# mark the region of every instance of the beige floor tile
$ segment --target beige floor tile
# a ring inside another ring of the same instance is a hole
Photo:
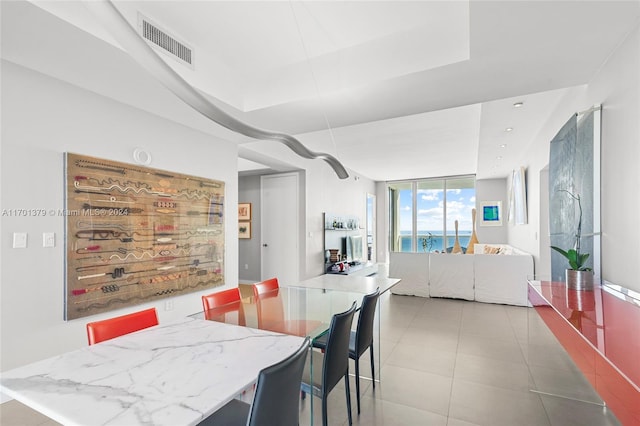
[[[619,426],[620,424],[612,413],[602,406],[573,400],[542,395],[541,398],[549,417],[552,426]]]
[[[431,426],[447,426],[447,417],[439,414],[417,409],[403,404],[399,404],[376,398],[364,397],[362,400],[362,406],[361,415],[354,415],[354,424],[358,425],[375,426],[414,426],[418,425]]]
[[[526,364],[518,362],[517,363],[461,353],[457,353],[454,376],[455,380],[462,380],[506,389],[510,389],[522,392],[526,392],[530,390],[530,380],[529,370]]]
[[[383,378],[382,382],[376,385],[375,392],[370,386],[365,395],[427,411],[446,416],[448,412],[452,378],[435,374],[423,372],[412,369],[393,366],[386,364],[382,370]]]
[[[514,337],[512,340],[498,339],[494,339],[471,334],[461,334],[458,348],[458,352],[461,353],[495,359],[510,362],[517,362],[525,364],[525,359],[521,348],[518,342]]]
[[[420,343],[414,344],[402,343],[398,343],[387,360],[386,365],[415,369],[415,370],[437,374],[450,377],[453,377],[456,355],[455,351],[445,351],[426,346]]]
[[[15,400],[11,400],[0,405],[0,425],[5,426],[47,426],[60,425],[47,417]]]
[[[521,392],[454,379],[450,410],[449,415],[455,418],[487,426],[513,426],[517,425],[538,426],[551,426],[544,407],[538,395],[527,391]]]

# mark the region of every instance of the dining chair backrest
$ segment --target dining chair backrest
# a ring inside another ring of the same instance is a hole
[[[203,308],[205,312],[210,309],[222,306],[230,303],[235,302],[240,300],[240,292],[238,288],[233,288],[221,291],[202,296]]]
[[[375,292],[364,296],[359,313],[358,322],[356,331],[355,346],[356,356],[358,356],[365,352],[372,344],[374,331],[373,330],[377,302],[380,296],[379,287]]]
[[[278,278],[272,278],[270,279],[256,283],[253,286],[254,296],[257,297],[262,294],[279,288]]]
[[[246,324],[244,309],[241,299],[239,288],[233,288],[222,291],[202,296],[202,300],[204,316],[206,320],[211,320],[215,321],[233,323],[237,325],[245,326]]]
[[[159,324],[156,309],[152,308],[104,320],[88,323],[86,326],[89,345],[91,345]]]
[[[272,329],[271,325],[283,324],[285,319],[283,300],[280,291],[270,290],[254,296],[256,304],[257,323],[259,329]]]
[[[327,395],[335,386],[338,382],[344,378],[348,371],[349,363],[349,343],[352,323],[356,308],[356,302],[353,302],[351,308],[344,312],[333,315],[329,328],[324,357],[323,372],[323,394]]]
[[[301,347],[293,354],[284,360],[278,363],[263,369],[259,374],[247,424],[251,426],[266,425],[285,425],[297,426],[299,422],[299,408],[300,386],[310,341],[307,337]]]

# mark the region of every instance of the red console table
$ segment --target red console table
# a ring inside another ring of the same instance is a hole
[[[624,425],[640,425],[640,301],[637,294],[620,287],[606,285],[598,286],[592,291],[579,291],[568,289],[564,282],[530,281],[528,285],[528,298],[536,311],[553,333],[607,405]]]

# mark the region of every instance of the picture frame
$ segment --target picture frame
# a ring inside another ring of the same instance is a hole
[[[250,221],[251,219],[251,203],[239,203],[238,206],[238,220],[241,221]]]
[[[503,217],[502,205],[501,201],[485,201],[479,203],[479,218],[478,222],[480,226],[502,226],[503,222]]]
[[[251,222],[247,221],[243,221],[238,223],[238,238],[241,239],[250,239],[251,237]]]

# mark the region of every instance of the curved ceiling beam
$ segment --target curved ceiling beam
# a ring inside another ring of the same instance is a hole
[[[285,145],[298,155],[308,159],[322,159],[330,165],[340,179],[345,179],[349,176],[343,165],[332,155],[325,153],[320,153],[309,150],[296,138],[287,134],[260,129],[243,122],[225,112],[209,101],[199,92],[163,61],[141,37],[109,0],[94,1],[90,0],[84,2],[88,9],[92,11],[101,21],[111,34],[130,55],[142,66],[178,97],[199,112],[213,121],[226,128],[246,136],[257,139],[277,141]]]

